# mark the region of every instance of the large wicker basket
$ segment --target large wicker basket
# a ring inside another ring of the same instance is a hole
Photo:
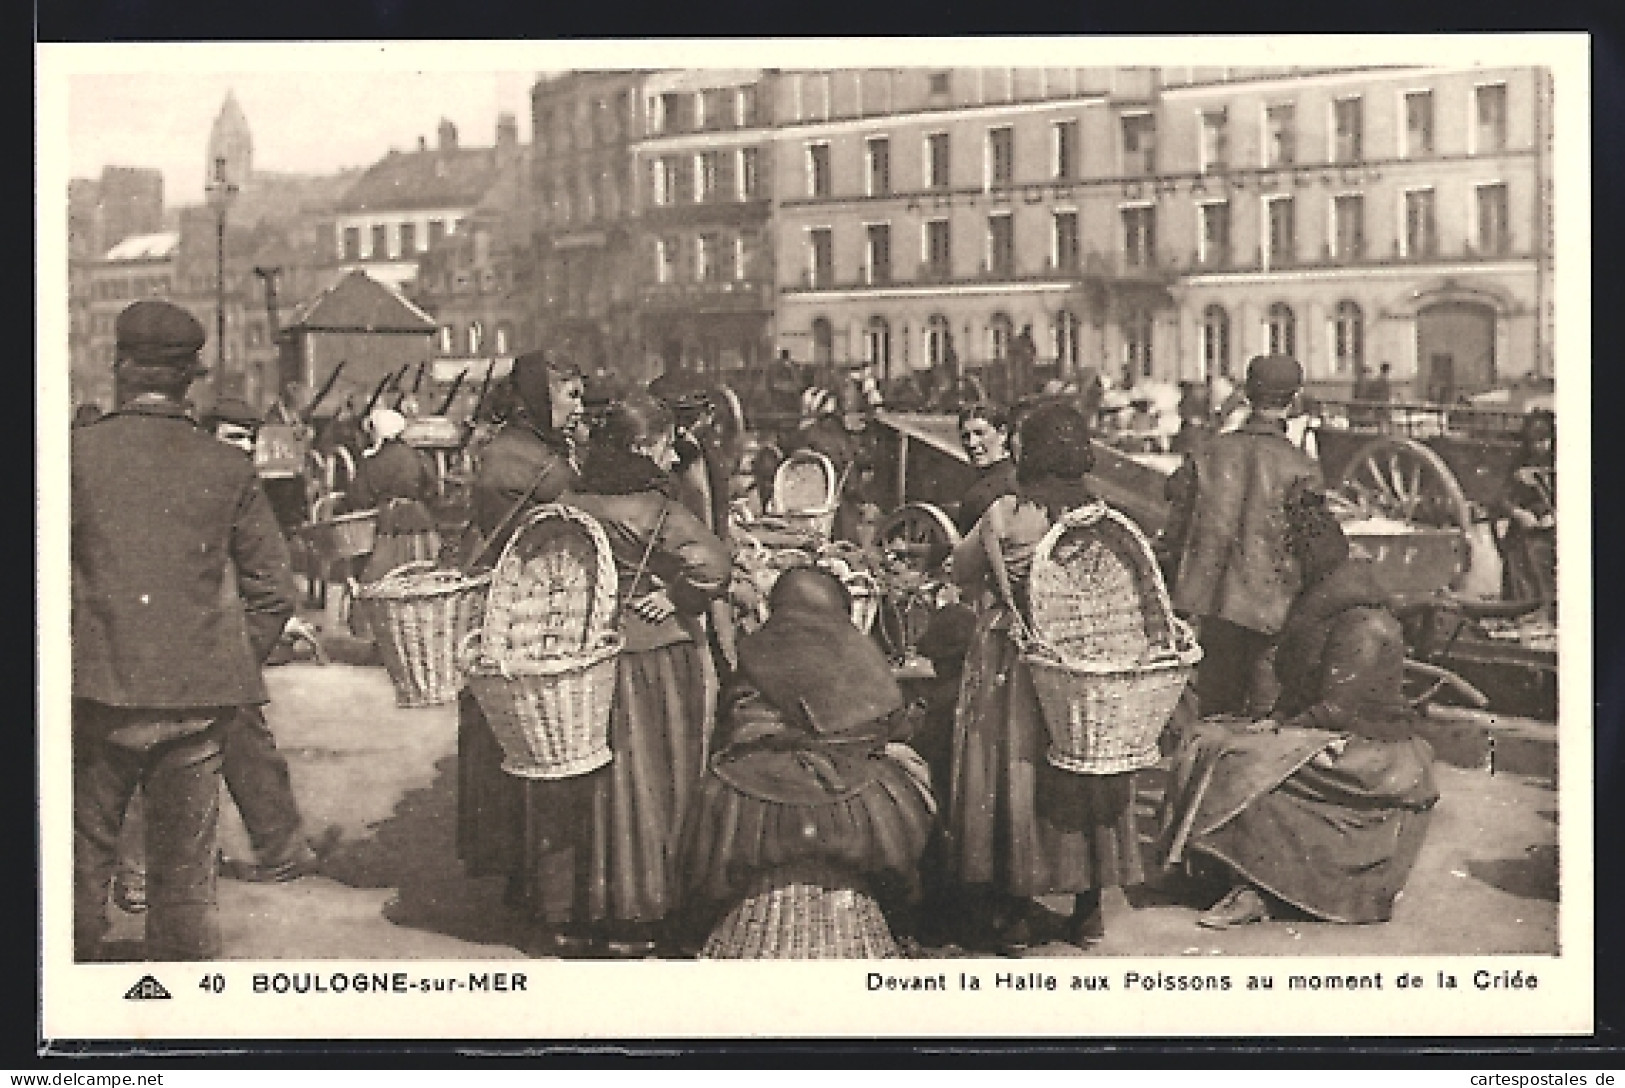
[[[395,688],[398,706],[421,707],[453,702],[464,681],[459,652],[466,636],[480,624],[491,576],[487,574],[472,576],[453,570],[436,569],[431,561],[417,561],[392,570],[380,580],[360,586],[354,600],[376,637],[380,655]]]
[[[1047,760],[1059,769],[1082,774],[1115,774],[1151,767],[1158,759],[1158,741],[1202,655],[1190,627],[1173,615],[1168,593],[1148,541],[1132,521],[1101,503],[1068,512],[1052,527],[1035,550],[1029,586],[1032,627],[1021,654],[1035,685],[1051,740]]]
[[[782,519],[792,528],[826,540],[832,535],[835,515],[839,499],[840,480],[833,464],[826,455],[812,450],[798,450],[785,459],[775,471],[772,515]]]
[[[615,628],[617,573],[606,535],[595,519],[579,510],[551,503],[534,510],[508,542],[494,570],[482,629],[468,637],[466,651],[468,684],[504,751],[503,770],[521,778],[555,779],[585,774],[611,761],[608,735],[621,639]]]
[[[748,886],[745,896],[716,924],[706,941],[700,956],[706,959],[768,959],[791,960],[899,958],[903,953],[877,903],[859,883],[831,866],[799,865],[762,873]]]

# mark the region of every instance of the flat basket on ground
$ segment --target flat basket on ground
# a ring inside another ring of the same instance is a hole
[[[1202,655],[1190,627],[1174,616],[1168,594],[1148,542],[1132,521],[1099,502],[1067,513],[1051,528],[1035,550],[1029,586],[1033,636],[1023,647],[1022,658],[1032,677],[1050,737],[1047,759],[1056,768],[1085,775],[1122,773],[1151,766],[1158,760],[1158,741]]]
[[[467,682],[504,751],[503,770],[520,778],[553,779],[582,775],[605,765],[612,759],[608,738],[622,638],[615,629],[617,576],[613,555],[600,524],[584,512],[556,503],[537,508],[510,538],[494,570],[483,626],[468,637],[465,653]]]
[[[395,688],[398,704],[404,707],[432,706],[454,701],[464,681],[460,658],[462,642],[480,624],[491,575],[468,575],[456,570],[437,569],[431,561],[418,561],[395,568],[378,581],[361,585],[354,600],[376,637],[380,655]]]
[[[783,867],[757,876],[748,886],[746,893],[713,928],[701,952],[701,959],[766,959],[793,960],[898,958],[903,954],[879,906],[858,880],[829,865],[806,864]]]

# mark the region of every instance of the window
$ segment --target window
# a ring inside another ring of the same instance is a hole
[[[494,353],[498,355],[505,355],[509,353],[511,336],[510,330],[506,324],[499,324],[495,330],[494,341]]]
[[[753,85],[739,87],[736,94],[736,122],[741,127],[752,127],[756,125],[758,120],[758,95],[757,88]]]
[[[934,278],[947,278],[951,273],[951,257],[949,220],[928,220],[924,225],[923,248],[927,274]]]
[[[1296,113],[1294,104],[1286,103],[1266,107],[1265,118],[1265,166],[1289,165],[1296,161]]]
[[[867,238],[866,271],[869,283],[888,283],[891,278],[891,253],[890,228],[888,224],[869,224],[866,229]]]
[[[951,73],[946,71],[930,73],[928,81],[928,87],[930,95],[949,95]]]
[[[1337,99],[1333,104],[1333,137],[1332,160],[1337,163],[1351,163],[1361,161],[1362,155],[1363,121],[1362,100],[1357,97]]]
[[[729,118],[728,103],[728,92],[724,89],[705,89],[698,97],[698,106],[700,113],[700,128],[709,130],[723,128]]]
[[[925,357],[931,368],[946,364],[951,343],[950,327],[947,318],[940,314],[934,314],[927,318],[924,331],[925,341]]]
[[[1198,262],[1204,266],[1220,268],[1229,266],[1231,254],[1230,206],[1228,202],[1205,203],[1199,206],[1200,226]]]
[[[1228,315],[1222,306],[1212,304],[1203,309],[1201,331],[1201,348],[1204,377],[1228,373],[1230,360],[1230,323]]]
[[[680,132],[687,128],[688,101],[684,95],[674,92],[669,92],[659,96],[655,101],[651,125],[656,133]]]
[[[890,169],[889,138],[877,137],[866,140],[867,182],[867,194],[871,196],[880,196],[891,192]]]
[[[1009,214],[995,214],[988,217],[988,238],[987,267],[989,272],[995,275],[1008,275],[1014,272],[1014,250],[1013,217]]]
[[[455,351],[455,332],[452,325],[444,325],[438,331],[439,351],[442,356],[451,356]]]
[[[1228,142],[1227,113],[1223,110],[1201,112],[1199,159],[1199,169],[1204,173],[1223,168],[1228,161]]]
[[[702,233],[697,237],[696,254],[696,278],[699,282],[708,283],[717,282],[731,277],[731,270],[724,270],[724,249],[722,237],[715,233]]]
[[[380,224],[371,227],[371,243],[370,258],[376,260],[386,259],[390,256],[389,249],[388,226]]]
[[[819,316],[813,320],[811,327],[813,342],[813,361],[815,365],[826,366],[833,362],[833,326],[829,320]]]
[[[737,175],[738,179],[738,195],[740,200],[747,201],[758,199],[760,195],[760,149],[755,147],[740,149]]]
[[[346,260],[360,260],[360,230],[356,227],[346,227],[343,232],[343,255]]]
[[[1288,197],[1276,197],[1267,200],[1267,225],[1266,254],[1269,267],[1273,268],[1286,267],[1292,264],[1296,255],[1295,214],[1294,198]]]
[[[428,245],[431,250],[438,246],[443,240],[445,233],[445,224],[442,219],[429,220],[428,229]]]
[[[224,157],[216,157],[214,161],[213,182],[218,185],[224,185],[227,181],[227,159]]]
[[[1006,186],[1012,183],[1014,171],[1013,164],[1013,130],[1008,127],[990,129],[988,133],[987,156],[988,183],[993,186]]]
[[[1152,377],[1153,367],[1152,344],[1153,321],[1149,310],[1139,309],[1129,312],[1123,319],[1124,362],[1131,373],[1144,377]]]
[[[1152,173],[1155,168],[1155,118],[1149,113],[1124,114],[1120,120],[1122,143],[1122,172],[1127,175]]]
[[[1078,213],[1074,211],[1056,211],[1053,216],[1053,250],[1052,257],[1055,268],[1072,272],[1080,266],[1080,242]]]
[[[480,352],[483,341],[483,329],[480,321],[472,321],[468,326],[467,335],[468,351],[469,355],[476,355]]]
[[[1056,315],[1053,326],[1054,352],[1059,370],[1064,374],[1074,370],[1078,366],[1080,357],[1081,323],[1078,317],[1070,311],[1062,310]]]
[[[410,256],[418,253],[415,223],[403,223],[400,227],[400,247],[402,256]]]
[[[1475,109],[1474,150],[1478,153],[1496,152],[1507,146],[1507,89],[1504,83],[1477,86],[1475,90]]]
[[[722,153],[715,151],[707,151],[695,156],[696,185],[697,201],[703,203],[709,203],[717,200],[719,192],[719,160]]]
[[[1337,303],[1333,324],[1333,359],[1334,371],[1338,374],[1350,374],[1356,372],[1363,361],[1363,316],[1360,307],[1352,301],[1345,300]]]
[[[1123,209],[1121,213],[1123,229],[1125,264],[1132,267],[1148,267],[1154,262],[1155,246],[1154,208],[1147,206],[1138,206]]]
[[[988,359],[994,362],[1008,360],[1010,347],[1014,334],[1013,321],[1006,313],[996,313],[989,321]]]
[[[661,158],[652,163],[652,202],[658,206],[667,206],[674,202],[677,185],[677,165],[675,160],[670,158]]]
[[[872,316],[867,323],[864,334],[864,361],[873,366],[883,378],[889,375],[891,356],[891,342],[889,324],[885,319],[879,316]]]
[[[1405,126],[1404,133],[1404,144],[1401,150],[1402,157],[1412,158],[1429,156],[1434,153],[1434,104],[1432,91],[1407,92],[1404,97]]]
[[[947,188],[950,184],[950,145],[948,133],[934,133],[926,136],[926,183],[928,187],[935,189]]]
[[[833,284],[833,242],[832,231],[827,228],[818,228],[809,230],[810,285],[814,287],[825,287]]]
[[[1345,194],[1334,197],[1332,205],[1334,257],[1343,260],[1358,260],[1364,253],[1364,200],[1361,194]]]
[[[735,280],[744,280],[748,278],[755,264],[757,238],[750,232],[743,232],[735,237],[733,270]]]
[[[1053,133],[1052,148],[1052,176],[1057,180],[1075,180],[1078,175],[1079,124],[1075,119],[1055,123],[1052,128]]]
[[[1405,239],[1405,255],[1415,257],[1431,256],[1437,253],[1437,238],[1435,208],[1435,194],[1432,189],[1408,190],[1404,195]]]
[[[1510,251],[1509,205],[1507,184],[1502,183],[1479,185],[1476,190],[1478,233],[1477,247],[1481,253],[1494,254],[1503,254]]]
[[[676,282],[679,263],[679,240],[674,237],[664,237],[657,240],[657,281],[664,284]]]
[[[1268,353],[1296,356],[1296,320],[1292,309],[1283,302],[1276,302],[1269,307],[1266,319],[1266,341]]]
[[[831,193],[830,147],[828,143],[814,143],[807,145],[807,170],[809,195],[816,197],[827,197]]]

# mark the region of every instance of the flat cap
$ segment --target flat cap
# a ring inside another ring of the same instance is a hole
[[[120,313],[114,323],[118,354],[140,364],[173,365],[178,367],[195,362],[197,354],[203,347],[206,337],[202,325],[187,311],[168,302],[155,299],[144,299],[131,304]]]
[[[1304,376],[1303,366],[1295,359],[1285,354],[1256,355],[1249,363],[1245,383],[1249,396],[1255,399],[1261,398],[1278,403],[1285,403],[1302,387]]]

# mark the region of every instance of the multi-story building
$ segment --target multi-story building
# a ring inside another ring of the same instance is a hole
[[[536,345],[544,344],[589,369],[606,368],[629,374],[641,368],[637,318],[635,213],[635,142],[642,134],[641,86],[646,72],[632,71],[583,71],[539,79],[532,89],[533,132],[531,177],[537,273],[532,296]]]
[[[115,352],[115,320],[127,305],[142,298],[171,298],[174,292],[174,267],[179,235],[173,231],[129,236],[98,257],[70,261],[70,303],[69,308],[72,397],[75,403],[95,403],[108,410],[114,402],[113,367]]]
[[[519,154],[516,125],[510,117],[497,128],[497,146],[460,146],[456,126],[444,120],[439,124],[437,145],[432,149],[421,136],[415,152],[392,152],[364,172],[338,202],[331,216],[331,227],[323,229],[326,262],[341,272],[364,270],[368,275],[397,289],[405,288],[417,275],[419,258],[465,227],[470,214],[492,188],[501,172],[499,164],[517,161]]]
[[[1529,372],[1550,374],[1548,197],[1550,105],[1547,74],[1536,69],[1411,68],[1353,70],[961,69],[843,70],[786,74],[773,85],[773,227],[778,293],[776,341],[800,362],[873,363],[888,376],[938,366],[951,357],[970,369],[1000,364],[1020,330],[1030,325],[1043,373],[1094,365],[1118,377],[1173,380],[1239,368],[1250,354],[1279,349],[1298,355],[1318,389],[1344,392],[1360,364],[1392,363],[1396,381],[1449,397]]]
[[[641,106],[646,120],[645,137],[637,144],[638,210],[637,298],[641,352],[650,369],[685,365],[696,370],[727,370],[761,363],[771,357],[774,298],[771,161],[775,75],[759,69],[655,72],[643,81]]]
[[[69,184],[69,259],[95,259],[130,236],[163,231],[164,190],[162,172],[149,168],[107,166],[98,179],[72,179]]]

